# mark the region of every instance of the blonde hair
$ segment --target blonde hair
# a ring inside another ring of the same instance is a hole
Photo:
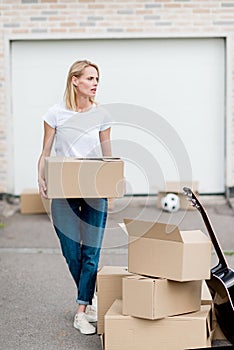
[[[72,77],[75,76],[79,79],[81,77],[85,68],[90,66],[94,67],[97,71],[99,78],[99,70],[97,65],[87,60],[80,60],[73,63],[69,70],[67,78],[66,87],[64,94],[64,99],[66,107],[70,110],[76,110],[76,91],[75,87],[72,82]],[[90,97],[90,102],[94,103],[94,99]]]

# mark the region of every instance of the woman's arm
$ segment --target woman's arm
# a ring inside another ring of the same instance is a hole
[[[112,156],[111,147],[110,134],[111,128],[109,128],[105,130],[99,132],[99,135],[101,146],[103,156],[111,157]]]
[[[50,156],[55,134],[55,129],[50,126],[45,122],[44,123],[44,129],[43,148],[38,163],[38,178],[39,190],[42,197],[47,198],[46,190],[47,190],[46,186],[44,170],[44,158]]]

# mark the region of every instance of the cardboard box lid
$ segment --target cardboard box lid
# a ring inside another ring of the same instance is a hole
[[[132,274],[132,275],[124,277],[124,279],[125,279],[142,280],[146,282],[144,283],[148,283],[151,284],[156,282],[159,283],[165,283],[165,281],[168,281],[164,278],[158,277],[150,277],[142,275],[136,274]]]
[[[163,240],[168,241],[172,241],[186,243],[197,243],[206,241],[210,242],[209,237],[199,230],[180,231],[176,225],[167,224],[163,223],[155,222],[151,222],[139,220],[129,219],[124,219],[124,223],[126,227],[128,234],[130,238],[142,237],[143,238]]]
[[[65,162],[76,162],[78,161],[83,162],[81,161],[88,162],[94,162],[92,161],[99,162],[108,162],[119,161],[123,162],[123,160],[121,158],[117,157],[86,157],[88,158],[80,157],[69,157],[56,156],[52,157],[45,157],[45,161],[47,162],[54,163],[60,162],[58,163]]]
[[[209,305],[201,305],[201,307],[199,311],[184,314],[173,316],[169,316],[165,318],[169,321],[172,320],[172,321],[176,320],[180,321],[192,319],[196,318],[197,319],[204,319],[204,317],[207,321],[207,329],[209,333],[211,329],[210,318],[211,306]],[[118,299],[116,299],[105,315],[105,318],[113,319],[117,317],[120,318],[126,319],[128,318],[132,318],[132,316],[122,314],[122,300]],[[145,322],[160,322],[160,320],[146,320],[144,319]]]
[[[98,272],[97,276],[100,278],[100,277],[105,278],[107,276],[114,275],[119,276],[124,274],[124,275],[128,274],[130,275],[129,271],[128,273],[128,268],[125,266],[111,266],[105,265],[107,266],[103,266]]]

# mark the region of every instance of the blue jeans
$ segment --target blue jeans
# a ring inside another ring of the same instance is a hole
[[[78,290],[77,303],[86,305],[91,304],[95,289],[96,279],[101,248],[107,216],[107,198],[72,198],[70,199],[53,199],[51,209],[54,228],[59,238],[62,251]]]

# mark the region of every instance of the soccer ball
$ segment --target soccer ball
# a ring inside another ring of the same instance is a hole
[[[161,199],[161,201],[162,209],[169,212],[175,212],[179,210],[180,206],[180,200],[179,196],[173,193],[168,193],[166,196]]]

